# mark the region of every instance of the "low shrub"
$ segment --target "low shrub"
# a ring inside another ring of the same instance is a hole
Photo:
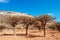
[[[49,25],[49,29],[55,30],[56,28],[56,26],[55,25],[51,25],[50,27]]]

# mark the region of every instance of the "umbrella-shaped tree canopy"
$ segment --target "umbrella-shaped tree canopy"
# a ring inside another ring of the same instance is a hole
[[[21,16],[20,19],[21,20],[17,23],[20,24],[21,23],[26,25],[26,36],[27,34],[29,25],[31,25],[35,23],[36,21],[37,20],[33,17],[31,17]]]
[[[44,30],[44,37],[45,35],[45,25],[46,25],[48,21],[53,20],[56,18],[57,17],[55,17],[48,15],[44,14],[46,15],[42,15],[37,18],[38,21],[40,21],[42,26]]]
[[[4,23],[0,23],[0,28],[13,28],[12,25]]]

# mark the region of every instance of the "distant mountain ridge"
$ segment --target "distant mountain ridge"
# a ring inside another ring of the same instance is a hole
[[[34,17],[34,16],[26,14],[26,13],[17,12],[7,11],[0,11],[0,16],[1,14],[4,15],[14,15],[25,16],[30,17]]]

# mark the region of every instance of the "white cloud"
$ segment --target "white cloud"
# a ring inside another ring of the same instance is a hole
[[[48,13],[48,15],[54,16],[54,14],[52,13]]]
[[[10,1],[8,0],[0,0],[0,3],[8,3]]]

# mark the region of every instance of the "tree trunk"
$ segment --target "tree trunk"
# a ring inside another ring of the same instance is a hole
[[[4,27],[3,33],[4,31],[4,36],[6,32],[5,28]]]
[[[14,30],[14,35],[16,35],[15,32],[15,28],[16,30],[15,26],[13,30]]]
[[[59,28],[59,32],[60,34],[60,30]]]
[[[26,35],[28,35],[28,26],[30,25],[26,25]]]
[[[39,27],[39,31],[41,31],[41,27]]]
[[[60,25],[59,27],[59,33],[60,31]]]
[[[46,36],[45,29],[45,25],[44,28],[44,38]]]

